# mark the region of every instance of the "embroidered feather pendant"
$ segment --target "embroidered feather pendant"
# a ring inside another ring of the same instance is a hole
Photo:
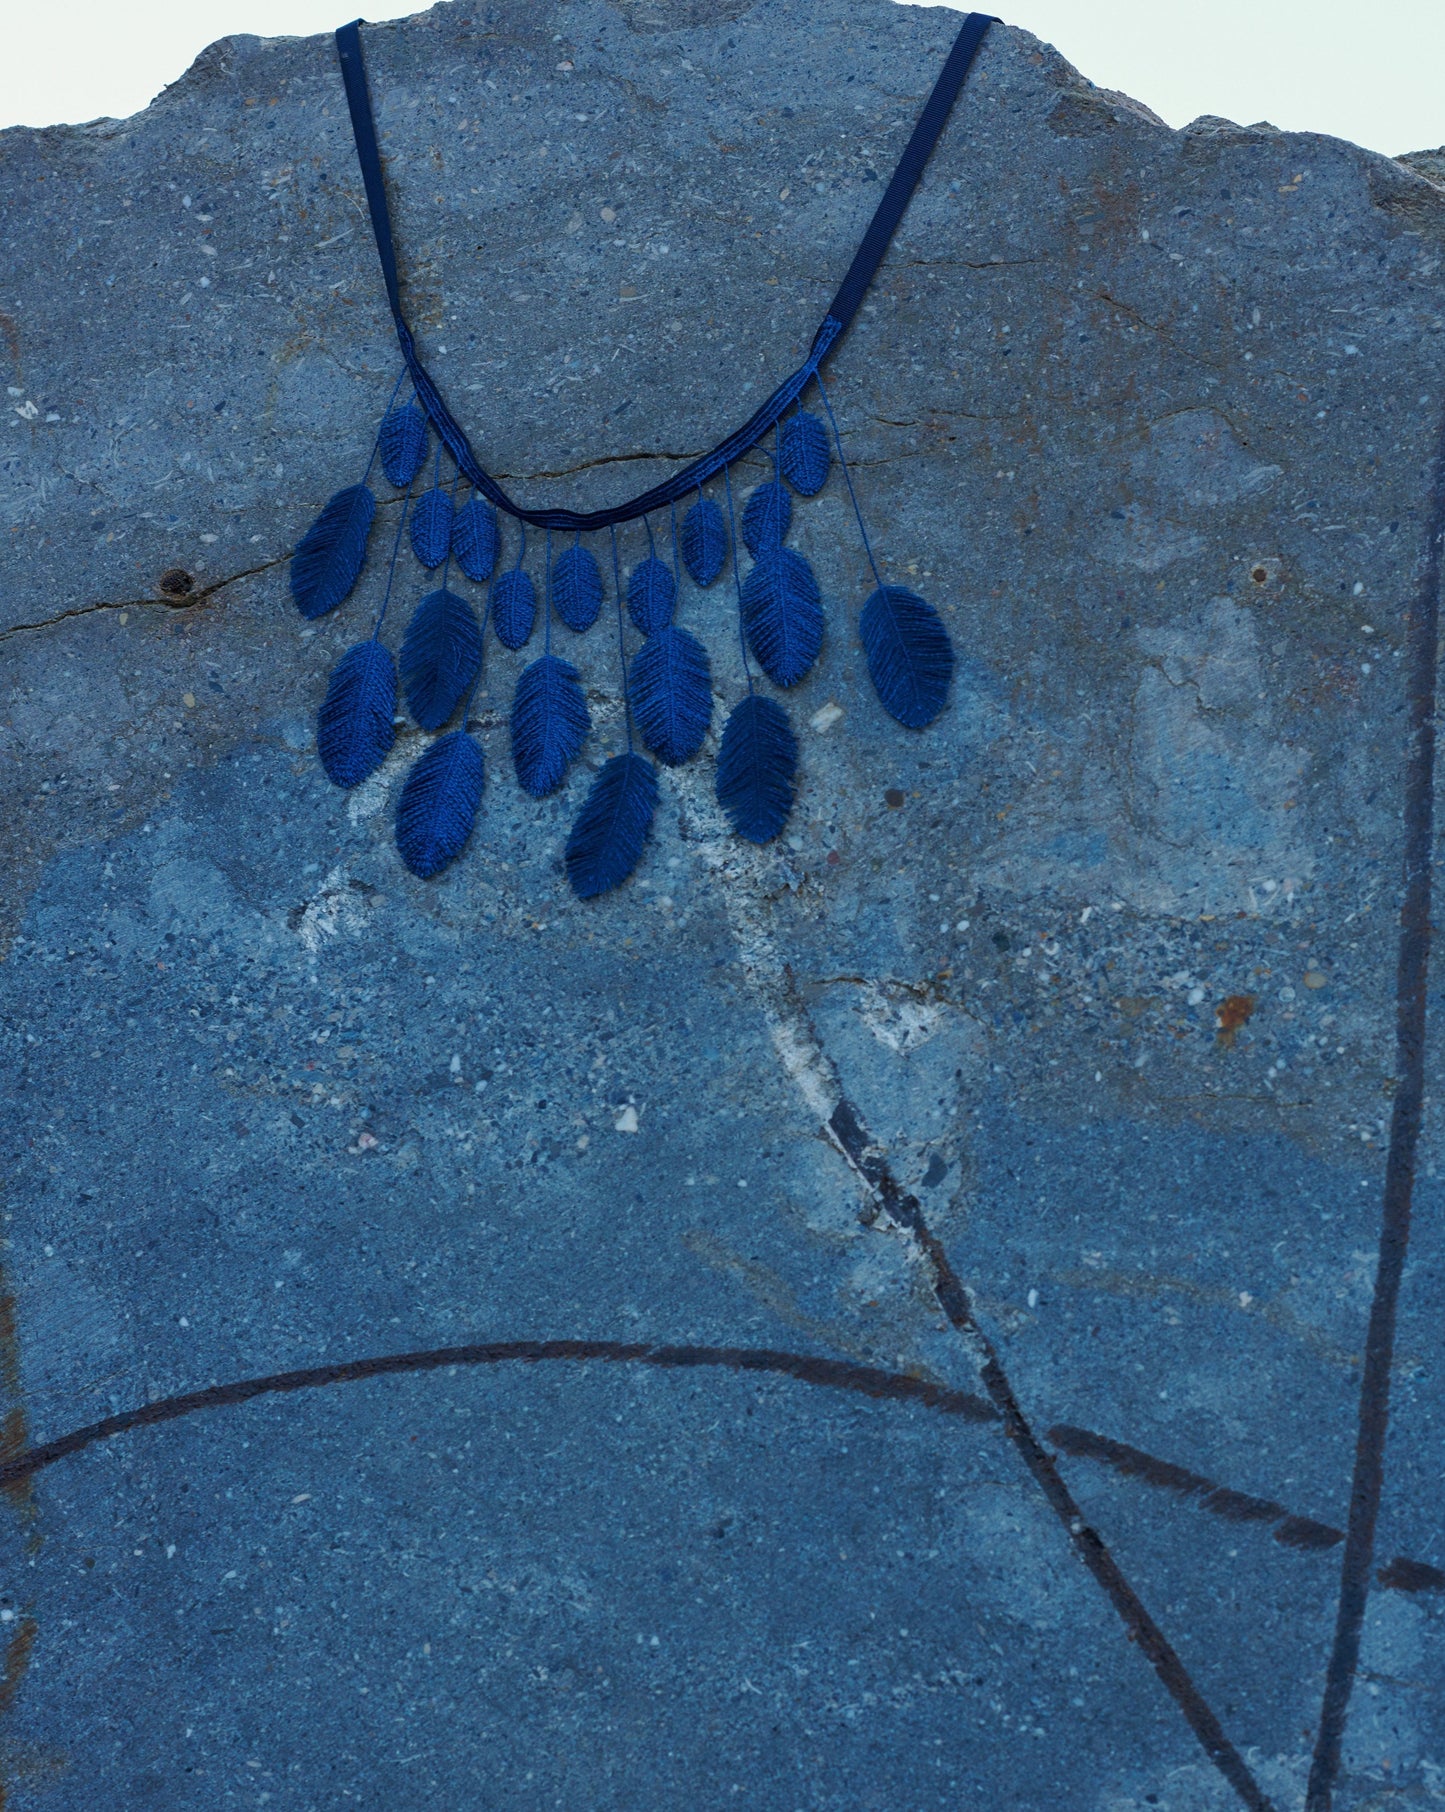
[[[688,632],[670,624],[652,633],[634,658],[630,672],[631,703],[642,739],[649,750],[670,766],[681,765],[697,753],[707,733],[712,713],[709,660],[703,645]]]
[[[758,559],[743,583],[741,597],[743,623],[749,647],[770,679],[781,687],[789,687],[801,680],[816,659],[822,643],[823,610],[817,581],[807,560],[791,549],[780,547]]]
[[[630,617],[639,631],[646,636],[666,626],[670,621],[675,607],[676,585],[672,570],[653,554],[633,568],[628,578],[628,608]]]
[[[491,598],[492,618],[498,637],[508,649],[519,650],[530,637],[536,616],[536,602],[535,589],[530,575],[518,566],[505,572],[493,582]]]
[[[529,794],[540,798],[554,791],[562,783],[566,770],[582,748],[592,723],[576,668],[557,657],[546,654],[526,667],[519,678],[513,705],[511,731],[514,765],[519,783]]]
[[[792,504],[790,495],[784,485],[774,480],[755,489],[748,498],[742,513],[742,536],[749,551],[756,560],[781,547],[791,524]]]
[[[410,530],[412,546],[418,560],[429,570],[441,565],[450,550],[455,512],[450,497],[439,487],[433,487],[421,497],[412,515]]]
[[[378,767],[394,745],[397,669],[389,650],[373,638],[352,647],[343,656],[331,675],[327,693],[318,715],[317,748],[324,771],[334,784],[348,789],[357,785]]]
[[[602,767],[567,839],[565,859],[569,882],[579,898],[594,898],[619,886],[634,871],[650,832],[658,796],[657,774],[651,763],[633,751],[613,757]]]
[[[554,561],[552,569],[552,598],[558,614],[569,629],[576,633],[585,633],[595,622],[600,611],[603,594],[602,580],[596,559],[589,550],[578,544],[567,549]]]
[[[758,694],[744,698],[731,713],[724,728],[717,761],[716,796],[738,835],[760,845],[777,837],[788,817],[795,799],[798,744],[785,711],[774,701]]]
[[[801,410],[781,427],[779,467],[782,476],[800,495],[813,496],[823,489],[828,479],[831,463],[831,447],[827,428],[818,416]]]
[[[499,552],[499,532],[495,510],[475,494],[455,515],[451,528],[451,551],[466,577],[478,583],[484,583],[491,577]]]
[[[290,566],[290,587],[294,602],[304,618],[315,619],[337,607],[350,594],[364,565],[367,538],[375,512],[375,497],[367,485],[360,484],[338,491],[327,503],[295,549]]]
[[[482,631],[470,602],[450,590],[440,589],[425,596],[412,616],[401,645],[399,664],[410,712],[421,728],[436,730],[447,722],[476,677],[482,658]]]
[[[390,409],[383,418],[378,434],[378,449],[385,474],[391,484],[398,489],[406,489],[411,485],[425,458],[427,440],[426,419],[413,404]]]
[[[683,561],[691,577],[699,587],[706,587],[714,581],[722,570],[726,560],[729,546],[726,521],[720,508],[708,498],[700,498],[684,516],[680,536]]]
[[[398,800],[395,828],[398,850],[407,868],[421,878],[430,878],[458,856],[471,833],[483,787],[484,765],[482,748],[463,729],[435,740],[411,768]]]
[[[875,590],[862,608],[859,629],[871,679],[885,709],[906,727],[922,729],[938,715],[946,701],[954,663],[953,649],[945,627],[933,607],[905,587],[888,585]]]

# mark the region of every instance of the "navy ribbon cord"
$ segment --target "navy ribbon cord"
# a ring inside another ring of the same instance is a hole
[[[421,405],[462,473],[493,505],[524,522],[546,529],[592,531],[641,517],[691,493],[755,445],[813,380],[828,353],[847,330],[886,252],[994,16],[970,12],[966,18],[850,266],[814,338],[806,361],[771,394],[748,421],[707,453],[658,486],[612,508],[588,512],[559,509],[528,510],[515,503],[481,465],[420,358],[402,307],[395,248],[360,38],[360,19],[337,30],[336,42],[362,177],[386,288],[401,351]]]

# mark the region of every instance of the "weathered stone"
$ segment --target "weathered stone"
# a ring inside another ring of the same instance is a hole
[[[313,717],[334,660],[371,618],[387,504],[360,595],[312,628],[289,606],[284,562],[319,504],[361,469],[397,364],[329,41],[226,39],[135,120],[2,134],[5,581],[7,1208],[14,1328],[0,1349],[14,1445],[217,1380],[469,1340],[577,1338],[799,1349],[979,1391],[974,1352],[945,1322],[913,1246],[821,1132],[836,1078],[954,1259],[1037,1430],[1058,1427],[1066,1478],[1271,1793],[1298,1804],[1329,1637],[1347,1490],[1391,1081],[1405,618],[1418,578],[1430,443],[1441,408],[1445,211],[1435,152],[1397,163],[1330,139],[1204,119],[1177,133],[1013,28],[996,27],[830,382],[881,565],[942,608],[962,657],[949,713],[915,736],[877,708],[852,627],[870,582],[839,478],[794,516],[830,610],[820,667],[787,701],[803,744],[804,790],[783,846],[758,853],[725,836],[705,757],[665,777],[658,830],[635,883],[585,907],[567,893],[560,848],[588,775],[539,804],[512,785],[505,722],[520,657],[493,654],[477,717],[491,775],[470,851],[432,884],[400,867],[389,814],[417,734],[349,798],[315,763]],[[792,1807],[1205,1808],[1231,1800],[998,1431],[914,1402],[868,1402],[780,1377],[555,1363],[335,1385],[124,1434],[45,1470],[4,1521],[9,1803],[16,1807]],[[414,322],[438,378],[490,464],[527,501],[604,505],[708,446],[800,359],[945,53],[957,15],[860,0],[477,2],[365,32]],[[1380,1559],[1408,1559],[1373,1603],[1340,1804],[1422,1803],[1442,1790],[1438,1482],[1445,1456],[1426,1384],[1444,1307],[1433,1123],[1404,1318]],[[616,647],[605,618],[566,649],[590,687],[593,769],[621,744]],[[680,607],[712,651],[719,715],[742,694],[731,595],[721,583]],[[1152,1474],[1095,1435],[1186,1470]]]

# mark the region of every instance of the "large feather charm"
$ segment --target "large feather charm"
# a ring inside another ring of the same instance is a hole
[[[558,614],[569,629],[576,633],[585,633],[597,619],[603,598],[602,580],[596,559],[589,550],[579,545],[573,545],[558,556],[552,567],[552,598]]]
[[[643,756],[630,752],[611,758],[602,768],[568,836],[565,858],[569,881],[579,898],[593,898],[620,885],[635,869],[650,830],[658,798],[657,770]]]
[[[355,787],[379,766],[393,746],[397,683],[396,667],[389,650],[373,638],[349,648],[333,671],[318,717],[317,746],[322,765],[331,782],[345,788]]]
[[[781,474],[794,489],[804,496],[815,495],[824,488],[830,471],[831,449],[827,429],[819,417],[801,410],[781,427],[779,466]]]
[[[449,718],[475,679],[482,659],[482,631],[469,601],[443,588],[424,597],[412,617],[402,642],[399,665],[411,715],[424,729],[439,729]]]
[[[687,762],[701,747],[711,720],[712,702],[708,656],[701,643],[688,632],[670,624],[651,634],[633,659],[630,674],[631,703],[643,741],[666,765],[675,766]]]
[[[798,745],[785,711],[773,700],[755,693],[742,700],[729,716],[723,732],[717,761],[716,796],[738,835],[759,845],[777,837],[786,821],[795,799]]]
[[[499,549],[499,532],[495,510],[475,494],[455,515],[451,528],[451,551],[466,577],[478,583],[484,583],[492,575]]]
[[[791,525],[792,505],[790,494],[784,485],[775,480],[755,488],[748,498],[742,513],[742,533],[745,544],[755,560],[781,547]]]
[[[459,854],[471,833],[483,787],[484,766],[482,749],[471,736],[461,729],[434,741],[411,768],[399,798],[396,815],[396,842],[403,861],[413,873],[424,879],[436,874]]]
[[[728,535],[725,518],[717,505],[708,498],[700,498],[684,516],[680,536],[682,557],[690,576],[699,587],[709,586],[724,568],[728,550]]]
[[[934,608],[906,587],[886,585],[874,591],[863,607],[859,628],[870,676],[886,711],[908,728],[923,728],[935,718],[945,705],[954,664],[954,653],[946,629]]]
[[[643,635],[648,636],[669,624],[675,607],[676,585],[672,570],[654,555],[644,560],[630,572],[628,579],[628,609],[633,623]]]
[[[425,457],[427,442],[426,422],[420,411],[412,403],[388,411],[381,423],[378,435],[378,449],[385,474],[391,484],[399,489],[406,489],[411,485]]]
[[[455,512],[450,496],[439,487],[433,487],[421,497],[412,515],[410,530],[412,546],[417,558],[426,568],[433,569],[442,564],[450,550]]]
[[[818,583],[807,560],[791,549],[779,547],[757,560],[743,584],[741,598],[743,621],[749,647],[772,681],[782,687],[790,687],[802,679],[816,658],[821,647],[824,617]]]
[[[523,568],[517,567],[505,572],[493,582],[491,598],[492,618],[498,637],[506,647],[513,650],[520,649],[530,637],[536,616],[536,595],[531,577]]]
[[[512,712],[511,731],[514,765],[520,786],[535,797],[543,797],[559,787],[570,764],[581,749],[592,724],[576,668],[557,657],[546,654],[526,667],[519,678]]]
[[[367,538],[376,509],[373,493],[364,483],[340,490],[328,502],[293,552],[290,569],[290,589],[298,610],[310,620],[330,612],[350,594],[364,565]]]

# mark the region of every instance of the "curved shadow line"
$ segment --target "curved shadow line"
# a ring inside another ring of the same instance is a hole
[[[740,1372],[776,1373],[815,1385],[847,1390],[872,1398],[914,1401],[975,1423],[997,1423],[1000,1417],[983,1398],[904,1374],[834,1360],[767,1349],[562,1340],[483,1343],[378,1356],[237,1381],[158,1400],[80,1428],[0,1462],[0,1488],[9,1487],[68,1456],[131,1429],[165,1423],[202,1410],[245,1403],[257,1397],[385,1376],[493,1363],[595,1360],[644,1364],[667,1369],[723,1367]]]
[[[979,1396],[897,1372],[772,1349],[561,1340],[481,1343],[379,1356],[257,1377],[162,1399],[75,1430],[0,1461],[0,1489],[11,1488],[62,1459],[131,1429],[162,1424],[202,1410],[241,1404],[261,1396],[392,1375],[405,1375],[480,1364],[553,1361],[635,1363],[676,1370],[716,1366],[738,1372],[787,1376],[820,1387],[845,1390],[877,1400],[912,1401],[975,1424],[1001,1424],[999,1413]],[[1120,1475],[1195,1501],[1207,1512],[1232,1522],[1275,1523],[1274,1539],[1298,1553],[1327,1550],[1345,1539],[1341,1529],[1291,1512],[1281,1504],[1245,1494],[1135,1447],[1069,1424],[1055,1424],[1047,1437],[1063,1453],[1106,1466]],[[1397,1557],[1376,1574],[1379,1586],[1409,1592],[1445,1590],[1445,1571],[1407,1557]]]

